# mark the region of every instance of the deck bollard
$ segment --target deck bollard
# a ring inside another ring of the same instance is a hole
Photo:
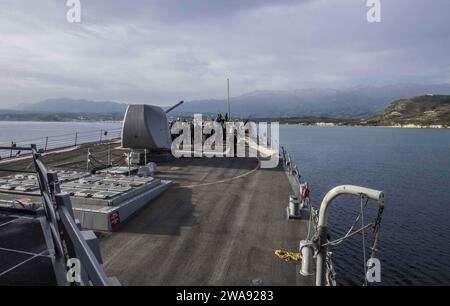
[[[289,218],[299,218],[300,216],[300,203],[298,197],[294,195],[290,195],[289,199],[289,203],[288,208]]]
[[[300,273],[301,275],[306,276],[312,275],[314,274],[313,269],[313,253],[312,242],[309,240],[301,240],[300,243],[300,252],[302,256],[302,263]]]

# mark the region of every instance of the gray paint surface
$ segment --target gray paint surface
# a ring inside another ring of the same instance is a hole
[[[166,114],[162,108],[150,105],[129,105],[124,118],[122,130],[122,145],[124,148],[141,149],[147,149],[157,151],[170,149],[171,145],[171,139]]]

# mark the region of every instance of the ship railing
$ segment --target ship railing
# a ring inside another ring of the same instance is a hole
[[[6,143],[0,143],[0,146],[7,147],[9,148],[0,150],[0,159],[19,157],[30,153],[30,151],[24,150],[17,150],[17,148],[24,147],[29,148],[30,144],[35,144],[38,150],[42,152],[46,152],[51,150],[68,148],[71,147],[75,147],[82,144],[85,144],[116,140],[121,138],[121,128],[116,128],[112,129],[107,129],[93,130],[54,135],[41,137],[32,139],[12,140]]]
[[[280,157],[282,161],[283,168],[287,175],[290,182],[292,188],[294,192],[297,197],[300,197],[301,179],[301,175],[299,170],[297,166],[292,160],[290,155],[284,147],[285,146],[281,146],[281,150]]]

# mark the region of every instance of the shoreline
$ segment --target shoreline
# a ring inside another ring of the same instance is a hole
[[[359,128],[360,127],[381,128],[388,128],[409,129],[449,129],[450,127],[450,126],[436,125],[427,126],[413,125],[412,124],[406,125],[393,125],[389,126],[385,125],[346,125],[330,123],[321,122],[314,124],[292,123],[280,123],[280,125],[294,125],[307,126],[328,127],[355,127]]]
[[[360,127],[383,128],[389,128],[412,129],[449,129],[450,126],[438,125],[417,125],[413,124],[399,125],[364,125],[338,124],[330,122],[305,123],[297,122],[290,123],[288,122],[280,122],[279,125],[295,125],[306,126],[329,127]],[[29,120],[0,120],[0,122],[9,123],[7,122],[16,123],[73,123],[121,123],[123,120],[98,120],[100,121],[92,120],[80,120],[58,121]],[[277,120],[269,120],[267,122],[274,122]]]

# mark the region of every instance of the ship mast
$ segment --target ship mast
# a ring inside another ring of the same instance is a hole
[[[228,110],[228,120],[231,120],[230,105],[230,95],[229,82],[229,78],[227,78],[227,90],[228,94],[227,98]]]

